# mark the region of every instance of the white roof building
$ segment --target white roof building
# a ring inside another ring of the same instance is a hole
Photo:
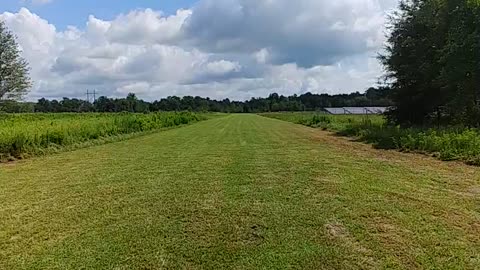
[[[385,113],[388,109],[388,107],[343,107],[339,108],[324,108],[325,111],[330,114],[335,115],[370,115],[381,114]]]

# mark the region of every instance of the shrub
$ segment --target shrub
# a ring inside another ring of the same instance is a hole
[[[4,114],[0,114],[0,161],[22,158],[26,156],[41,154],[50,148],[56,149],[89,141],[108,137],[147,131],[187,124],[206,119],[206,115],[187,112],[166,112],[164,113],[141,114],[123,113],[115,114],[103,113],[71,114],[73,113],[57,114],[14,114],[16,115]]]
[[[432,154],[445,161],[460,160],[473,165],[480,165],[480,132],[478,129],[456,128],[443,128],[439,129],[427,128],[412,128],[404,129],[397,126],[387,125],[382,116],[353,116],[343,115],[339,116],[325,115],[309,112],[311,113],[289,113],[261,114],[264,116],[292,122],[314,127],[319,127],[333,131],[340,135],[356,137],[365,142],[373,144],[376,148],[385,149],[396,149],[401,151],[418,152]]]

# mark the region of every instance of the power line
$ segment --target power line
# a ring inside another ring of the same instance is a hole
[[[93,103],[96,101],[96,97],[98,93],[96,90],[90,91],[87,89],[86,95],[87,99],[87,102],[91,102],[91,98],[93,95],[93,100],[92,104]]]

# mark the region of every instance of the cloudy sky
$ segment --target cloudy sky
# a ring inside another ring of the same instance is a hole
[[[217,99],[228,98],[240,100],[267,95],[272,92],[288,95],[308,92],[319,93],[345,93],[363,90],[377,82],[382,70],[375,57],[382,47],[385,39],[384,23],[387,15],[397,4],[397,0],[155,0],[85,0],[81,1],[59,0],[1,0],[0,17],[17,36],[25,58],[29,61],[34,86],[27,99],[72,97],[83,98],[88,88],[110,97],[118,97],[134,91],[141,98],[152,100],[172,95],[206,96]]]

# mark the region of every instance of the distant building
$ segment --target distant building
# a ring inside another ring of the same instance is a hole
[[[340,108],[324,108],[324,111],[329,114],[336,115],[376,115],[385,113],[388,109],[388,107],[342,107]]]

